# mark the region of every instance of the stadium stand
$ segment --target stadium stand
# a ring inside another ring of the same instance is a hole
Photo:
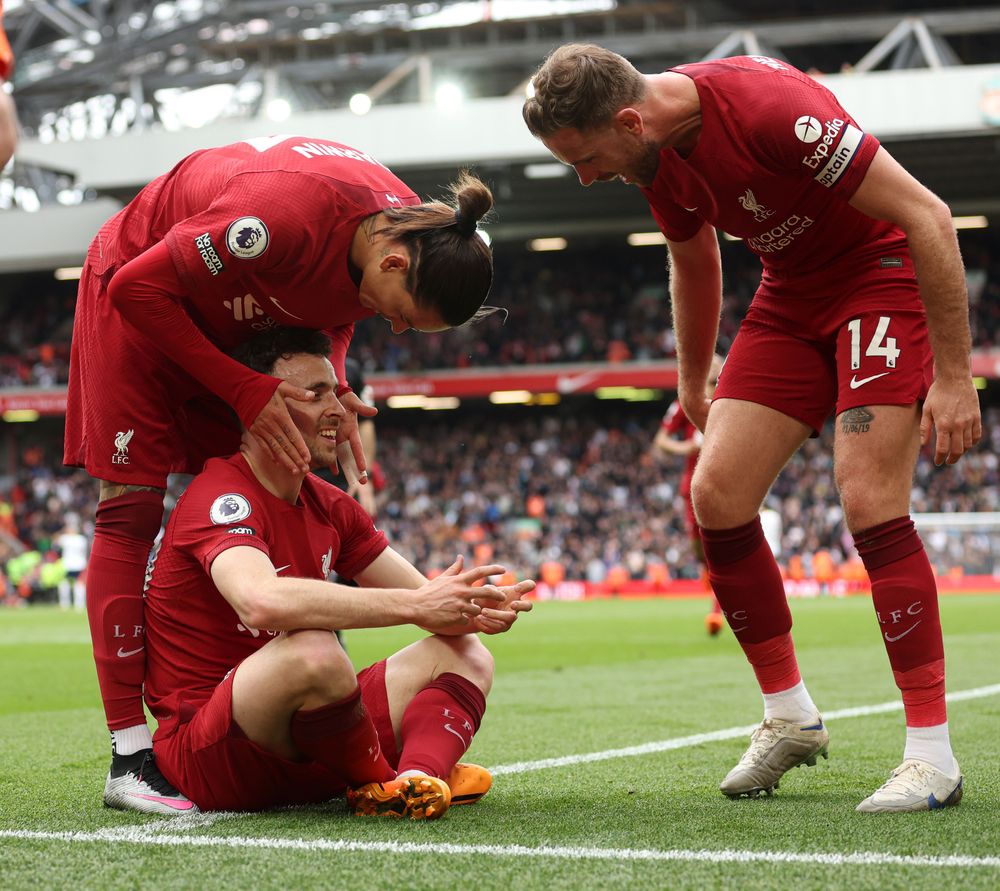
[[[610,591],[629,580],[649,583],[644,590],[660,590],[668,580],[697,580],[699,569],[683,527],[683,507],[677,489],[681,466],[658,460],[649,449],[664,403],[614,404],[580,396],[552,409],[481,407],[446,413],[384,412],[379,420],[380,460],[387,484],[378,497],[378,522],[407,558],[441,570],[453,560],[458,541],[467,559],[504,561],[521,576],[605,585]],[[58,578],[43,579],[42,567],[56,559],[51,542],[72,513],[82,519],[85,535],[90,533],[98,489],[83,471],[58,467],[61,443],[54,428],[47,441],[37,441],[22,451],[17,472],[0,483],[0,561],[5,569],[0,585],[8,602],[53,599]],[[852,578],[855,557],[833,486],[830,463],[832,427],[827,427],[821,440],[810,440],[786,467],[766,502],[782,515],[780,561],[791,580]],[[912,492],[915,513],[1000,512],[1000,406],[985,411],[985,443],[956,466],[936,467],[925,452],[919,462]],[[1000,572],[1000,554],[986,536],[930,537],[931,558],[940,574],[994,575]],[[168,508],[177,498],[185,481],[179,477],[168,496]],[[21,571],[23,553],[39,555],[27,570]]]

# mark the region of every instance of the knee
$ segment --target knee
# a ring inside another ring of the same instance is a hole
[[[741,523],[733,511],[739,511],[739,506],[733,501],[732,487],[726,486],[722,480],[708,469],[699,467],[692,481],[691,488],[691,501],[699,525],[708,528],[727,528]]]
[[[838,472],[836,478],[844,515],[844,522],[853,534],[909,512],[910,490],[895,492],[876,479],[864,478],[860,475]]]
[[[486,694],[490,692],[494,674],[494,657],[476,634],[457,636],[436,636],[445,648],[448,656],[439,662],[442,672],[451,672],[467,678]]]
[[[352,665],[346,653],[333,633],[320,630],[304,630],[289,634],[286,639],[286,664],[284,668],[290,680],[294,678],[296,687],[303,693],[332,699],[347,697],[357,685],[357,679]]]

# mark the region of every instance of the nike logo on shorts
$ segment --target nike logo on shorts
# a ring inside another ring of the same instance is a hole
[[[278,574],[284,570],[290,568],[292,564],[287,564],[282,566],[275,569],[276,574]]]
[[[889,371],[874,375],[858,380],[855,375],[851,377],[850,386],[851,390],[856,389],[876,379],[883,377],[890,373]]]
[[[141,646],[136,649],[127,651],[122,647],[119,648],[117,655],[120,658],[126,658],[134,655],[142,651],[145,647]]]

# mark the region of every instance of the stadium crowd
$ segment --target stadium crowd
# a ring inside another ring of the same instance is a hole
[[[682,462],[658,458],[650,448],[663,405],[613,408],[583,398],[555,409],[521,409],[415,418],[412,413],[384,412],[379,421],[379,455],[386,486],[377,494],[378,522],[407,559],[438,570],[448,566],[460,550],[469,560],[504,562],[522,576],[603,582],[613,573],[631,579],[698,578],[699,568],[684,530],[682,502],[678,490]],[[59,468],[59,441],[25,449],[16,475],[0,484],[0,591],[7,603],[53,598],[60,579],[58,536],[77,517],[89,537],[98,489],[84,471]],[[834,489],[829,425],[820,440],[810,440],[788,465],[766,501],[783,518],[779,562],[791,573],[807,578],[822,575],[816,558],[838,565],[853,558],[853,550]],[[919,461],[913,488],[913,512],[983,512],[1000,510],[1000,408],[988,408],[984,414],[985,442],[955,466],[935,467],[926,452]],[[971,530],[957,536],[936,529],[925,534],[931,557],[941,574],[962,566],[967,574],[1000,574],[1000,556],[995,549],[996,536]],[[178,477],[168,494],[168,512],[186,482]]]
[[[419,566],[447,567],[459,542],[470,559],[499,559],[526,575],[603,582],[612,572],[627,578],[697,578],[699,569],[683,527],[683,508],[677,488],[682,466],[656,457],[650,447],[663,406],[608,411],[607,404],[582,400],[548,411],[533,409],[479,417],[467,410],[440,423],[384,411],[379,421],[380,455],[387,485],[378,495],[379,521],[401,552]],[[431,368],[660,359],[674,356],[661,248],[628,248],[507,256],[498,248],[497,279],[490,301],[506,309],[473,326],[439,334],[391,334],[387,325],[371,322],[360,324],[350,352],[369,370],[406,373]],[[0,598],[12,603],[49,596],[65,576],[58,547],[59,534],[76,525],[89,537],[98,491],[84,471],[61,468],[58,434],[21,448],[16,473],[0,479]],[[60,386],[66,384],[75,295],[74,282],[53,283],[47,274],[16,276],[0,298],[0,388]],[[790,570],[811,578],[815,554],[840,565],[853,554],[833,485],[829,443],[813,439],[794,458],[772,490],[767,503],[782,516],[781,561]],[[954,467],[937,469],[925,455],[919,463],[913,489],[913,512],[997,511],[1000,408],[986,413],[987,438],[974,453]],[[1000,254],[990,230],[961,233],[970,295],[973,342],[979,348],[1000,347]],[[757,260],[739,245],[725,243],[727,274],[719,343],[724,352],[735,335],[757,279]],[[936,531],[925,534],[940,572],[959,565],[971,573],[1000,573],[990,536],[973,532],[958,536]],[[168,509],[184,485],[179,480],[168,495]]]
[[[371,321],[358,325],[351,352],[369,372],[409,373],[432,368],[455,368],[555,363],[665,359],[675,356],[675,344],[669,318],[662,248],[602,249],[598,255],[580,252],[497,254],[497,279],[489,301],[505,310],[467,328],[435,334],[409,332],[393,336],[386,325]],[[0,297],[0,387],[62,385],[66,383],[74,301],[72,283],[53,286],[46,278],[33,274]],[[969,285],[973,342],[977,348],[1000,347],[1000,252],[987,232],[963,232],[962,241]],[[739,245],[725,244],[727,274],[719,341],[721,351],[727,351],[751,298],[759,272],[758,260]]]

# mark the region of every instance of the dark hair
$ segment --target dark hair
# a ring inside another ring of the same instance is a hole
[[[584,132],[604,127],[617,111],[641,100],[645,94],[645,80],[629,61],[619,54],[592,44],[567,44],[551,52],[532,79],[534,95],[526,100],[522,109],[524,121],[533,135],[545,138],[562,129],[571,128]]]
[[[320,331],[297,327],[283,327],[279,326],[261,333],[237,346],[231,353],[232,358],[254,371],[264,374],[271,374],[277,361],[282,358],[287,359],[294,355],[305,354],[329,358],[331,346],[331,340]]]
[[[447,325],[454,327],[479,318],[494,310],[482,307],[492,284],[493,262],[491,249],[477,233],[477,223],[493,206],[492,192],[482,181],[467,171],[462,171],[458,180],[449,187],[452,203],[433,201],[417,205],[388,208],[382,212],[389,224],[379,231],[385,238],[404,244],[410,251],[410,266],[405,284],[417,305],[437,312]]]

